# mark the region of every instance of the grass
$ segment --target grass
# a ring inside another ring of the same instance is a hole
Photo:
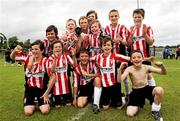
[[[74,118],[77,114],[83,113],[80,118],[76,121],[154,121],[150,114],[151,109],[149,104],[147,100],[145,107],[139,111],[138,115],[133,118],[130,118],[125,115],[125,109],[121,110],[117,110],[113,108],[110,108],[110,109],[106,111],[102,111],[98,114],[97,115],[92,113],[92,108],[93,107],[89,106],[84,109],[79,109],[72,106],[65,106],[58,110],[54,108],[52,108],[50,114],[48,115],[43,115],[39,112],[35,112],[32,117],[28,117],[23,114],[23,99],[22,101],[23,96],[24,86],[23,87],[24,82],[23,71],[23,67],[13,66],[12,67],[10,63],[5,65],[1,58],[0,63],[0,121],[56,121],[58,120],[63,121],[75,121]],[[161,110],[163,114],[164,120],[165,121],[179,121],[180,119],[180,89],[179,91],[180,83],[180,61],[178,60],[160,60],[163,61],[167,69],[168,73],[168,75],[163,76],[154,74],[154,75],[157,85],[161,85],[165,90],[165,94],[164,99],[162,103],[162,108]]]

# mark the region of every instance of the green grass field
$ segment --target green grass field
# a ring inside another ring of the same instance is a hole
[[[5,65],[1,58],[0,63],[0,121],[59,121],[114,121],[154,121],[150,114],[151,109],[148,100],[146,103],[145,108],[141,109],[137,116],[130,118],[125,115],[125,109],[119,110],[112,108],[106,111],[102,111],[98,114],[93,114],[91,105],[89,105],[85,108],[81,109],[75,108],[72,106],[66,106],[59,109],[51,108],[51,112],[47,115],[43,115],[39,112],[35,112],[33,116],[28,117],[23,114],[23,95],[24,87],[23,67],[13,66],[12,67],[10,63]],[[180,65],[180,60],[162,60],[167,68],[168,74],[164,76],[162,75],[158,75],[154,74],[157,85],[161,85],[165,90],[165,94],[161,110],[165,121],[180,121]]]

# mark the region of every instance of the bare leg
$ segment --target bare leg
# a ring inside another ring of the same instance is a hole
[[[126,112],[127,116],[131,117],[135,116],[135,115],[138,111],[138,107],[136,106],[128,106]]]
[[[30,116],[32,115],[35,109],[35,106],[33,105],[26,105],[28,106],[24,106],[24,111],[25,115]]]

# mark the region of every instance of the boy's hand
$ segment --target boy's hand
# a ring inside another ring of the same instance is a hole
[[[128,66],[128,63],[126,62],[122,62],[120,66],[120,68],[121,70]]]
[[[162,66],[164,64],[161,62],[155,62],[154,64],[158,67]]]
[[[74,56],[75,56],[76,52],[76,49],[72,47],[71,51],[71,55]]]
[[[16,52],[22,51],[22,47],[19,45],[17,45],[14,49],[15,53]]]
[[[86,71],[82,70],[82,75],[83,77],[87,77],[88,75],[88,73]]]
[[[49,99],[48,95],[50,95],[46,92],[39,98],[43,98],[44,99],[44,103],[47,104],[49,103]]]
[[[142,29],[143,33],[142,33],[144,37],[147,33],[147,26],[145,25],[143,25],[143,31]]]

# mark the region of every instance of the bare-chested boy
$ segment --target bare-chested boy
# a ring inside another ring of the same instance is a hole
[[[128,106],[126,112],[127,115],[131,117],[135,115],[137,112],[139,107],[143,107],[145,103],[145,99],[148,99],[152,105],[152,115],[155,119],[157,121],[161,121],[163,120],[161,115],[160,112],[162,98],[164,94],[164,92],[163,88],[158,86],[154,87],[148,85],[148,79],[147,81],[148,73],[151,72],[158,73],[164,75],[166,74],[166,70],[162,62],[157,62],[154,64],[158,67],[155,67],[147,65],[142,64],[143,58],[142,53],[139,51],[134,51],[131,56],[131,62],[134,64],[126,69],[125,70],[123,74],[121,74],[122,68],[124,68],[125,64],[126,63],[121,64],[120,68],[120,72],[118,76],[120,80],[123,80],[129,76],[130,76],[132,83],[132,91],[130,94]]]

